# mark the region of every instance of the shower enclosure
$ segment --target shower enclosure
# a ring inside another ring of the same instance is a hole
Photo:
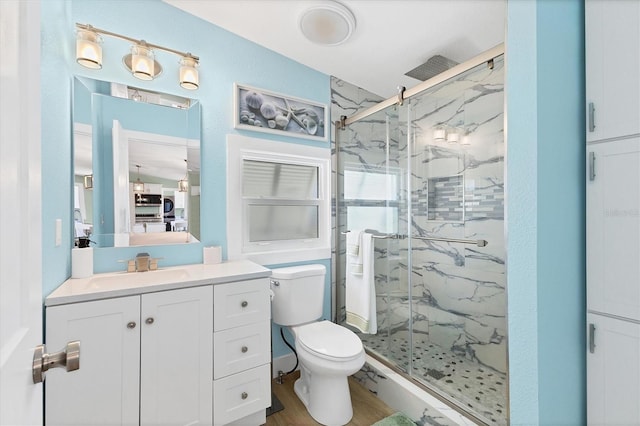
[[[388,106],[373,113],[366,112],[347,119],[345,126],[336,131],[337,153],[337,310],[338,322],[346,326],[345,285],[349,285],[346,269],[346,233],[356,229],[373,233],[377,334],[367,334],[356,331],[370,354],[401,372],[458,408],[488,424],[507,423],[507,348],[504,197],[504,64],[502,50],[493,50],[488,59],[476,59],[473,66],[463,64],[447,71],[448,79],[433,85],[438,76],[416,87],[401,103],[386,101]]]

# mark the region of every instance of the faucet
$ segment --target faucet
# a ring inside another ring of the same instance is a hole
[[[150,263],[151,259],[149,254],[145,252],[141,252],[136,255],[135,260],[135,270],[138,272],[146,272],[150,270]]]

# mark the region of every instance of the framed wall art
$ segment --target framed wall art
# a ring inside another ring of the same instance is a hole
[[[265,90],[235,83],[234,88],[234,128],[276,134],[327,142],[330,125],[328,115],[328,109],[326,105]]]

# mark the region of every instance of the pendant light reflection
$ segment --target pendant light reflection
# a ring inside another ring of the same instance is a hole
[[[140,165],[136,165],[137,169],[137,175],[138,173],[137,179],[133,184],[133,191],[136,192],[143,192],[144,190],[144,184],[140,179]]]
[[[76,41],[76,59],[79,64],[92,69],[102,69],[102,48],[100,44],[102,41],[101,37],[95,32],[88,29],[78,29]]]
[[[184,178],[179,180],[178,183],[178,188],[179,192],[188,192],[188,186],[189,188],[188,179],[188,164],[186,158],[185,161],[185,165],[187,169]]]

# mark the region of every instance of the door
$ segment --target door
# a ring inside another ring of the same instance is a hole
[[[587,304],[589,312],[603,313],[640,321],[640,137],[604,143],[590,144],[587,148],[589,158],[587,184]]]
[[[212,423],[213,371],[213,286],[206,286],[146,294],[142,295],[141,324],[142,328],[141,353],[140,425],[173,424],[206,425]]]
[[[594,344],[587,354],[587,396],[588,424],[593,425],[636,425],[640,424],[640,351],[640,323],[621,320],[593,314],[588,314],[588,324],[593,330],[592,340]]]
[[[636,0],[587,0],[585,4],[586,80],[587,114],[587,140],[591,141],[640,134],[640,60],[640,2]]]
[[[80,370],[67,373],[63,368],[47,371],[45,413],[47,425],[137,425],[139,420],[140,327],[140,296],[125,297],[50,307],[46,309],[46,332],[48,348],[63,348],[69,341],[80,340],[81,348]]]
[[[15,0],[2,0],[0,4],[0,50],[2,54],[0,66],[0,167],[2,174],[0,181],[0,198],[8,208],[0,209],[0,298],[2,302],[0,313],[0,425],[33,425],[42,423],[42,384],[34,385],[31,376],[31,365],[34,347],[42,342],[42,287],[41,250],[42,244],[41,205],[40,116],[40,2],[26,2]]]

